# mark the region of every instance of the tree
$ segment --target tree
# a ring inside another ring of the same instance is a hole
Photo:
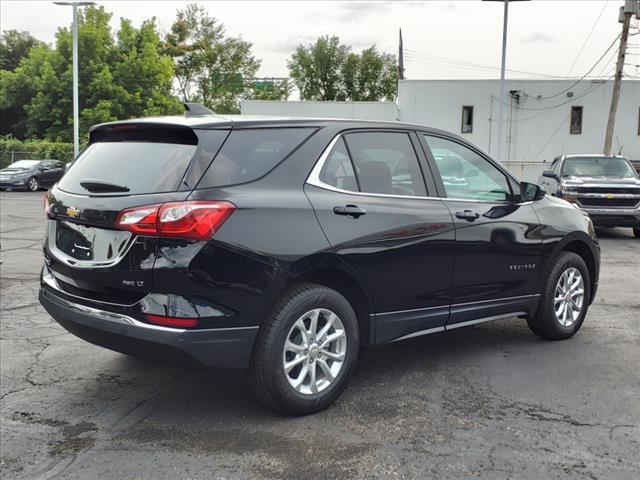
[[[253,56],[251,50],[252,44],[239,38],[226,37],[224,26],[214,18],[210,17],[203,6],[191,4],[184,10],[179,10],[170,31],[165,40],[165,50],[175,61],[175,75],[179,94],[185,102],[200,102],[220,113],[238,113],[240,99],[251,96],[252,84],[251,79],[255,76],[261,62]]]
[[[27,32],[22,32],[14,30],[9,30],[0,35],[0,70],[4,70],[13,71],[32,48],[44,44],[33,37]]]
[[[318,100],[327,101],[344,100],[345,95],[342,77],[342,71],[351,47],[341,45],[338,37],[321,36],[317,39],[315,43],[306,47],[299,45],[288,63],[290,75],[300,92],[301,100]]]
[[[154,19],[143,22],[139,29],[132,26],[130,21],[122,18],[118,34],[114,37],[109,24],[112,16],[101,7],[89,7],[78,13],[80,107],[80,133],[85,136],[89,127],[97,123],[134,117],[177,113],[181,111],[179,101],[172,95],[173,60],[162,52],[163,46]],[[14,71],[0,70],[0,114],[2,118],[1,134],[11,133],[19,139],[32,136],[68,141],[72,138],[72,32],[66,28],[60,28],[57,33],[54,48],[41,44],[34,46]]]
[[[281,79],[267,79],[258,79],[253,82],[251,91],[247,98],[254,100],[287,100],[291,93],[292,87],[288,79],[285,78]]]
[[[396,95],[396,83],[397,79],[396,56],[378,52],[375,46],[368,47],[359,54],[351,52],[351,47],[341,44],[338,37],[321,36],[314,43],[307,46],[299,45],[296,49],[288,63],[291,78],[299,90],[301,100],[342,101],[346,100],[363,101],[393,100]]]

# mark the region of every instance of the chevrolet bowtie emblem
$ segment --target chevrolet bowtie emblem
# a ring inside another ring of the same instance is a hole
[[[73,207],[68,207],[66,211],[66,215],[71,218],[73,218],[77,217],[80,212],[79,210]]]

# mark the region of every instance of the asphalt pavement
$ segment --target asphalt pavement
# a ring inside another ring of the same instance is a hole
[[[190,371],[138,360],[88,344],[63,330],[40,306],[37,299],[43,230],[42,193],[2,192],[0,196],[0,343],[0,476],[4,479],[162,479],[166,478],[319,479],[425,478],[534,479],[638,479],[640,470],[640,241],[627,229],[601,229],[602,265],[599,292],[580,332],[572,339],[559,342],[544,341],[531,334],[523,320],[510,319],[409,340],[379,349],[363,359],[343,396],[330,409],[311,416],[293,419],[273,412],[251,398],[244,373],[224,371]]]

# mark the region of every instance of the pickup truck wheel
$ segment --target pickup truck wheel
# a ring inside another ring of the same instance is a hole
[[[633,229],[633,233],[635,238],[640,238],[640,227],[634,227]]]
[[[266,404],[288,414],[303,415],[316,412],[329,406],[343,391],[356,363],[359,349],[359,330],[356,316],[349,302],[335,290],[317,284],[299,284],[288,290],[276,303],[261,328],[254,349],[249,370],[249,386],[256,397]]]
[[[530,329],[536,334],[544,338],[556,340],[570,338],[580,329],[588,308],[590,296],[590,282],[589,271],[582,257],[572,252],[562,252],[555,260],[545,274],[543,291],[541,293],[540,303],[536,314],[527,320]]]

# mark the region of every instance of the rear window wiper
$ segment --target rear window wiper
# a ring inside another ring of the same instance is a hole
[[[129,187],[99,180],[85,179],[79,182],[82,187],[91,192],[97,193],[116,192],[129,192]]]

